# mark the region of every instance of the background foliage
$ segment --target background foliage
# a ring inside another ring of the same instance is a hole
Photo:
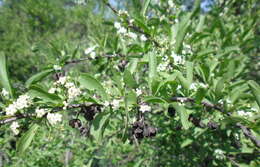
[[[245,166],[259,166],[259,144],[254,141],[259,141],[260,81],[260,49],[259,2],[255,0],[218,0],[185,1],[177,0],[142,0],[114,1],[90,0],[82,1],[60,0],[12,0],[1,1],[0,10],[0,85],[14,95],[10,99],[0,98],[0,121],[6,119],[4,109],[21,94],[29,92],[31,96],[37,97],[32,108],[21,113],[34,113],[36,107],[48,107],[54,109],[62,107],[67,95],[63,92],[56,96],[46,92],[53,86],[54,79],[52,75],[58,72],[53,69],[53,65],[58,65],[84,93],[72,102],[77,104],[90,103],[104,105],[106,101],[120,100],[120,108],[104,107],[90,122],[82,113],[78,117],[86,127],[90,127],[90,134],[87,135],[69,125],[69,120],[75,117],[80,108],[63,110],[63,122],[53,127],[49,125],[45,119],[26,118],[20,122],[22,127],[20,135],[14,135],[10,130],[10,124],[0,125],[0,166],[136,166]],[[145,102],[153,109],[141,115],[150,126],[158,128],[154,138],[147,137],[137,141],[133,139],[132,131],[134,122],[140,118],[140,108]],[[24,148],[28,139],[21,141],[34,123],[40,124],[31,144],[23,154],[18,151]],[[119,33],[113,24],[118,22],[128,30],[137,34],[137,39]],[[239,125],[246,126],[257,139],[251,140]],[[95,59],[86,53],[85,49],[95,46]],[[117,15],[113,10],[127,10],[129,15],[125,14]],[[242,115],[238,111],[251,112],[250,116]],[[5,76],[5,56],[9,80]],[[142,94],[138,95],[135,89],[142,89]],[[147,41],[139,39],[143,35],[147,36]],[[221,150],[223,154],[217,155],[216,150]],[[176,61],[181,57],[181,62]]]

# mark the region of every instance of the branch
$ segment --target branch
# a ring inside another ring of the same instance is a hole
[[[20,119],[35,117],[35,115],[33,114],[18,114],[13,116],[12,116],[8,118],[1,120],[0,121],[0,126],[13,122]],[[69,109],[79,108],[83,106],[85,104],[72,104],[67,107]],[[63,107],[57,107],[53,109],[53,112],[57,112],[63,109],[61,108]]]
[[[248,128],[240,123],[237,123],[236,126],[240,128],[246,137],[248,137],[259,149],[260,147],[260,140],[257,139],[256,136],[253,135],[249,128]]]
[[[185,97],[173,97],[169,100],[179,102],[188,102],[195,103],[195,100],[193,98]],[[201,104],[206,107],[215,109],[221,112],[225,112],[224,111],[220,106],[204,101],[202,101]]]
[[[260,140],[257,139],[256,136],[253,135],[250,129],[243,125],[239,123],[237,123],[236,126],[241,129],[244,135],[248,138],[259,148],[260,148]],[[195,100],[193,98],[185,97],[173,97],[169,100],[177,102],[186,102],[195,103]],[[215,109],[223,113],[225,113],[223,108],[220,107],[220,106],[203,101],[200,103],[204,106]],[[202,128],[206,126],[200,123],[200,121],[195,119],[191,117],[190,120],[195,126],[202,127]],[[212,128],[214,129],[218,128],[218,126],[217,124],[213,122],[209,122],[209,124],[207,126]],[[230,116],[230,114],[228,113],[225,114],[228,116]]]

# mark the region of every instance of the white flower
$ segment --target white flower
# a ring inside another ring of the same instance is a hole
[[[48,113],[47,118],[50,124],[53,125],[57,124],[57,123],[62,121],[62,115],[58,113]]]
[[[115,22],[114,25],[114,26],[116,29],[120,29],[121,28],[121,24],[119,22]]]
[[[128,16],[129,15],[127,11],[121,10],[118,11],[119,15],[127,15]]]
[[[159,72],[162,71],[166,71],[168,64],[166,63],[160,63],[157,68],[158,73]]]
[[[65,76],[61,77],[60,77],[58,81],[55,83],[62,85],[64,85],[67,81],[67,77]]]
[[[230,99],[228,98],[227,97],[226,102],[227,104],[231,104],[232,103]]]
[[[105,107],[107,107],[111,104],[107,101],[105,101],[104,104]]]
[[[17,109],[20,110],[24,108],[25,108],[29,107],[32,102],[30,96],[29,96],[26,94],[24,95],[19,96],[19,97],[15,103],[14,103]]]
[[[221,160],[225,158],[224,151],[220,149],[216,149],[214,152],[214,154],[216,158]]]
[[[94,51],[97,46],[92,46],[94,47],[90,47],[86,49],[85,49],[84,53],[87,55]]]
[[[197,89],[197,84],[196,83],[192,83],[190,86],[190,89],[196,91]]]
[[[40,109],[38,107],[35,111],[36,113],[36,117],[40,118],[47,113],[47,110],[45,109]]]
[[[130,19],[129,22],[131,25],[134,21],[134,19]]]
[[[128,35],[129,37],[135,40],[137,39],[137,35],[135,33],[131,32],[129,32]]]
[[[17,123],[19,122],[13,122],[10,127],[14,134],[17,135],[19,134],[19,130],[17,129],[21,126]]]
[[[54,93],[55,93],[57,89],[55,88],[50,88],[48,92],[49,93],[53,94]]]
[[[94,58],[95,60],[96,54],[95,52],[91,52],[90,55],[90,56],[93,60]]]
[[[174,4],[172,0],[169,0],[168,3],[169,7],[173,8],[174,6]]]
[[[122,34],[126,34],[127,31],[126,28],[122,27],[120,27],[117,32],[117,33]]]
[[[236,139],[237,140],[239,140],[239,134],[237,133],[235,133],[234,136]]]
[[[142,41],[146,41],[147,39],[145,35],[143,33],[140,37],[141,42]]]
[[[208,89],[208,85],[203,83],[199,83],[199,86],[206,89],[207,87]]]
[[[53,66],[54,70],[58,71],[62,69],[61,66],[57,65],[55,65]]]
[[[139,96],[142,94],[142,90],[140,89],[136,89],[136,93],[138,97]]]
[[[81,90],[78,88],[74,87],[70,87],[68,90],[68,98],[71,99],[72,99],[80,95],[81,94]]]
[[[179,85],[177,86],[177,90],[179,90],[183,87],[180,85]]]
[[[140,107],[140,111],[144,113],[144,112],[148,112],[151,111],[151,107],[145,104],[142,104]]]
[[[14,115],[17,111],[17,109],[15,105],[14,104],[10,104],[5,110],[6,111],[6,115]]]
[[[113,109],[115,110],[119,108],[120,106],[120,100],[114,99],[111,104]]]
[[[68,89],[72,87],[75,87],[74,83],[70,82],[69,82],[65,84],[65,87]]]
[[[182,57],[174,53],[173,52],[171,56],[173,57],[173,59],[175,64],[184,64],[185,61],[184,60]]]
[[[237,113],[239,116],[246,117],[251,117],[254,115],[250,112],[246,112],[242,110],[238,110],[240,111],[237,111]]]
[[[1,94],[4,96],[8,96],[9,94],[10,93],[3,88]]]
[[[252,107],[251,109],[253,112],[257,112],[257,109]]]
[[[67,101],[63,101],[63,106],[64,104],[63,109],[64,110],[66,110],[69,104]]]

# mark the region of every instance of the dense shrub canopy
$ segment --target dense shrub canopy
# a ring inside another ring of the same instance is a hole
[[[259,2],[255,0],[244,1],[240,0],[130,0],[126,1],[108,0],[12,0],[10,1],[0,1],[0,143],[0,166],[123,166],[155,166],[182,166],[189,167],[230,166],[256,167],[260,165],[259,158],[260,139],[259,134],[260,91],[259,20]]]

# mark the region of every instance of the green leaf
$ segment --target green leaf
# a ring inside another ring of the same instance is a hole
[[[180,71],[174,70],[174,73],[178,74],[177,75],[177,77],[183,87],[187,90],[189,90],[190,84],[186,78],[184,78],[184,77]]]
[[[31,97],[36,98],[40,98],[42,101],[47,102],[53,103],[56,104],[61,102],[61,98],[58,96],[54,94],[51,94],[46,91],[38,85],[32,85],[30,88],[30,90],[28,92]]]
[[[159,97],[147,96],[148,97],[144,97],[144,102],[149,103],[167,103],[167,101]]]
[[[192,82],[193,80],[193,69],[194,63],[192,62],[186,62],[187,76],[187,81],[189,82],[189,86]]]
[[[187,14],[187,15],[182,17],[181,20],[181,21],[178,25],[177,29],[177,33],[175,46],[175,53],[180,54],[180,53],[182,49],[183,41],[188,31],[188,29],[190,25],[191,13]]]
[[[126,70],[124,71],[124,75],[123,79],[124,77],[124,82],[128,87],[132,88],[136,88],[137,86],[137,84],[132,75],[128,70]]]
[[[126,98],[126,102],[127,106],[135,105],[137,103],[137,99],[136,94],[134,91],[129,91],[128,93],[127,91]]]
[[[217,83],[215,89],[215,93],[217,97],[217,98],[221,97],[224,87],[225,78],[224,80],[224,78],[220,78]]]
[[[100,83],[100,82],[93,77],[87,74],[82,74],[80,77],[79,81],[81,85],[87,89],[92,90],[96,90],[103,98],[104,99],[108,99],[108,96],[104,88]]]
[[[207,92],[207,90],[203,88],[199,88],[196,93],[195,98],[196,103],[199,104],[200,104],[203,99],[205,96]]]
[[[142,16],[144,17],[146,13],[148,7],[151,0],[145,0],[144,3],[142,10]]]
[[[260,107],[260,87],[255,81],[251,80],[247,82],[249,83],[248,84],[252,92],[259,107]]]
[[[36,133],[38,128],[39,128],[39,125],[37,124],[33,124],[27,132],[18,140],[17,145],[17,150],[20,155],[24,153],[25,151],[30,145]]]
[[[203,28],[204,23],[206,18],[206,15],[205,14],[201,14],[199,17],[199,22],[196,28],[196,32],[201,32]]]
[[[181,147],[182,148],[183,148],[189,145],[193,142],[193,140],[188,138],[189,139],[186,139],[182,142]]]
[[[105,128],[109,120],[110,114],[106,113],[103,112],[103,113],[98,114],[93,121],[92,124],[90,132],[97,141],[98,143],[101,142]]]
[[[27,89],[28,88],[31,86],[31,85],[36,83],[40,81],[46,77],[47,76],[55,70],[52,69],[49,69],[45,70],[41,72],[34,75],[27,80],[25,84]]]
[[[0,83],[5,90],[8,91],[11,96],[12,98],[13,96],[12,88],[8,77],[7,71],[6,58],[3,52],[0,52]]]
[[[190,126],[190,122],[188,120],[189,115],[187,111],[184,106],[182,106],[177,103],[173,103],[173,107],[175,108],[177,112],[180,117],[181,121],[181,123],[184,129],[187,130]]]
[[[138,63],[138,59],[137,58],[133,58],[130,62],[128,68],[127,68],[130,72],[132,74],[136,71]]]
[[[157,67],[156,55],[154,53],[150,52],[148,56],[149,56],[149,83],[151,91],[152,89],[152,83],[155,77],[156,77]]]

